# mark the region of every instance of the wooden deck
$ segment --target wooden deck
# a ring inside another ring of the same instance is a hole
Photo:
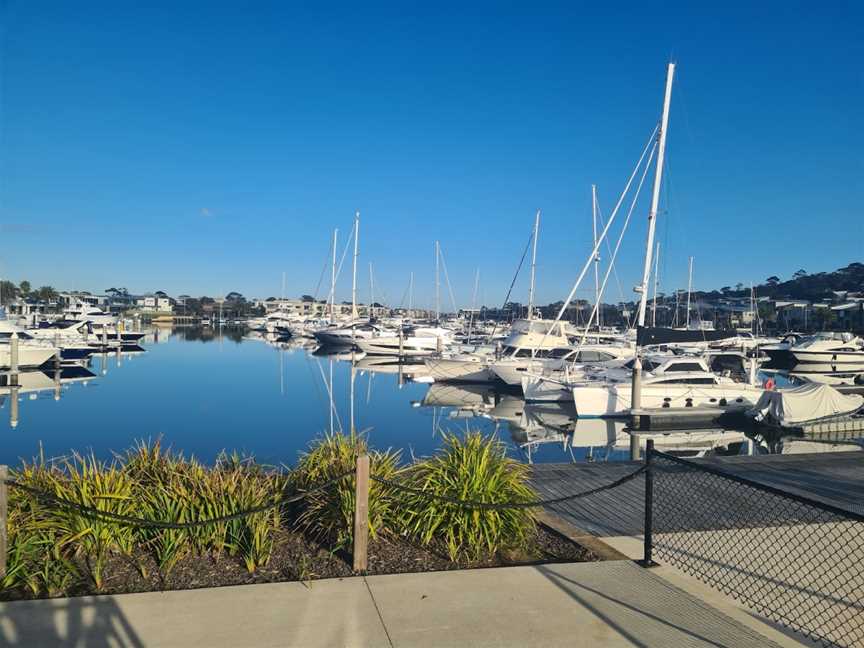
[[[864,513],[864,452],[839,452],[818,454],[715,457],[694,461],[712,465],[739,476],[843,508]],[[549,511],[582,530],[599,537],[641,535],[644,515],[644,478],[640,476],[619,487],[590,496],[547,507]],[[631,462],[612,463],[537,464],[533,466],[532,484],[542,498],[547,499],[585,491],[613,482],[638,468],[642,464]],[[693,493],[694,501],[698,501],[699,493]]]

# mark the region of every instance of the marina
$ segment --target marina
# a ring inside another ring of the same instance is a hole
[[[225,4],[36,3],[0,2],[0,554],[0,646],[108,648],[550,647],[864,648],[864,222],[861,212],[862,8],[853,5],[617,6]]]

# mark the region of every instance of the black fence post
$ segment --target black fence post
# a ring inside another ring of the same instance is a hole
[[[644,546],[643,559],[642,563],[643,567],[650,567],[656,565],[652,558],[653,538],[653,462],[654,442],[652,438],[646,441],[645,460],[645,488],[644,509]]]

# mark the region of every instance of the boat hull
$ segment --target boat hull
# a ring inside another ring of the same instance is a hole
[[[842,367],[846,369],[860,369],[864,372],[864,352],[818,351],[792,350],[790,355],[800,364],[816,364]]]
[[[764,390],[744,384],[703,385],[642,385],[640,407],[645,409],[735,405],[744,406],[755,404]],[[632,400],[631,385],[627,383],[591,386],[575,386],[572,391],[575,404],[579,416],[602,417],[625,416],[629,414]]]
[[[387,355],[405,357],[431,356],[437,352],[438,342],[435,338],[419,338],[411,337],[401,338],[395,336],[391,337],[378,337],[365,340],[359,339],[355,342],[361,350],[371,355]]]
[[[18,368],[31,368],[38,367],[49,361],[57,352],[57,348],[45,347],[30,347],[23,345],[18,348]],[[11,361],[11,354],[9,344],[0,349],[0,368],[9,370]]]

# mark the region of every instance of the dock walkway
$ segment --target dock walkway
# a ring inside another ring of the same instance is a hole
[[[692,460],[696,462],[714,466],[736,475],[849,510],[864,512],[864,452],[815,454],[717,457]],[[599,537],[632,536],[642,534],[644,515],[644,479],[639,477],[617,488],[584,498],[550,506],[548,510],[580,529]],[[614,463],[539,464],[533,466],[532,484],[542,499],[555,498],[592,489],[613,482],[641,466],[640,462],[618,462]],[[693,496],[695,503],[702,495],[707,501],[711,494],[695,492]]]

